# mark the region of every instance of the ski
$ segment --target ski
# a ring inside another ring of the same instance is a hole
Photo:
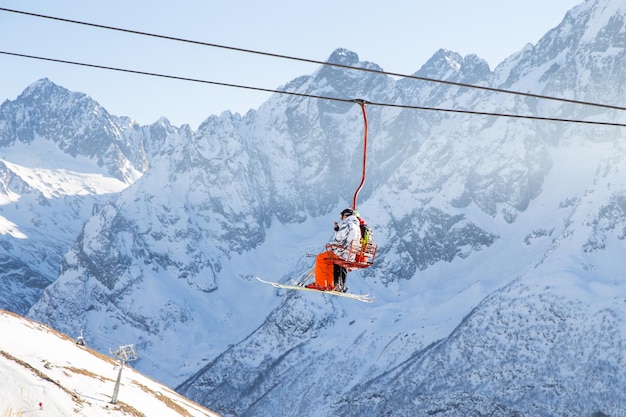
[[[293,284],[284,284],[270,281],[266,281],[258,277],[255,278],[262,283],[268,284],[276,288],[286,289],[291,290],[308,291],[331,295],[336,296],[348,298],[367,303],[371,303],[374,301],[374,297],[373,297],[368,294],[359,294],[347,293],[335,291],[326,291],[309,288],[302,286],[298,285],[294,282]]]

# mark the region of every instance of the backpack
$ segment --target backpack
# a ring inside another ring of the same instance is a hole
[[[360,222],[361,240],[361,244],[364,246],[373,240],[373,231],[365,221],[359,218]]]

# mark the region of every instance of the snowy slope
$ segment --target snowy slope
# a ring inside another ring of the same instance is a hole
[[[127,364],[122,371],[122,377],[116,403],[111,403],[119,370],[119,360],[100,354],[87,347],[77,345],[75,340],[40,324],[5,311],[0,311],[0,320],[2,331],[0,342],[0,412],[7,416],[38,414],[50,416],[66,416],[70,415],[96,417],[123,416],[219,416],[205,408],[179,395],[170,389],[141,374]]]

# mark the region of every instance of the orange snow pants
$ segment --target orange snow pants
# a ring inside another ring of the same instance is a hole
[[[315,267],[315,284],[320,287],[326,288],[330,287],[334,287],[334,265],[332,261],[334,259],[341,259],[331,251],[321,252],[316,258]]]

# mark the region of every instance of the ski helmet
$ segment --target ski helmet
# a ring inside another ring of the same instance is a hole
[[[341,217],[345,216],[343,215],[349,215],[347,216],[354,215],[354,210],[351,208],[345,208],[341,213]]]

